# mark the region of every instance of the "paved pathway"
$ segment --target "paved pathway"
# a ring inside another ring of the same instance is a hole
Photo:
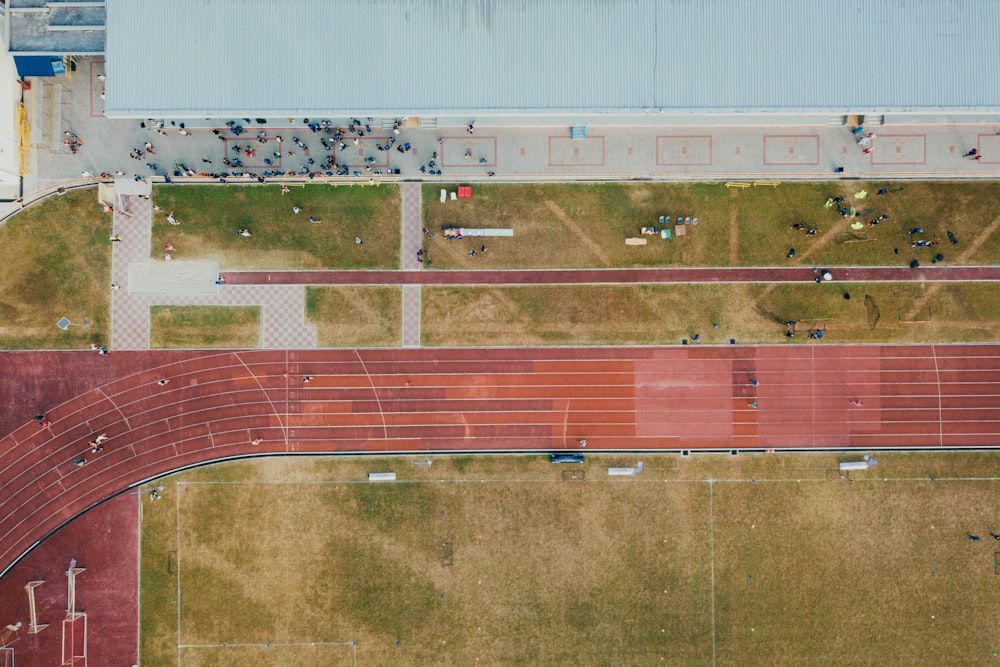
[[[422,229],[422,188],[420,183],[402,183],[401,190],[402,209],[401,224],[401,258],[400,265],[402,269],[411,271],[423,269],[423,262],[419,261],[417,253],[421,250],[423,238]],[[420,285],[407,285],[402,290],[402,346],[407,347],[420,346],[421,290]]]
[[[403,285],[402,290],[403,307],[402,312],[402,347],[415,347],[421,345],[421,320],[422,316],[421,295],[421,285]]]
[[[141,350],[150,348],[150,307],[191,305],[214,306],[261,306],[262,346],[266,348],[316,348],[315,328],[305,321],[305,287],[300,284],[256,285],[225,285],[217,287],[214,294],[145,294],[132,292],[129,277],[131,268],[139,264],[162,261],[151,258],[152,201],[136,196],[122,197],[124,206],[115,207],[113,236],[122,237],[121,242],[113,242],[112,267],[112,281],[122,289],[113,290],[112,304],[111,348],[117,350]],[[177,268],[182,268],[182,263],[177,263]]]
[[[129,268],[131,264],[151,262],[151,250],[152,206],[150,200],[134,196],[121,197],[121,206],[115,206],[113,236],[121,236],[122,241],[113,243],[112,264],[112,282],[122,289],[113,291],[112,301],[111,349],[149,349],[149,306],[128,292]]]

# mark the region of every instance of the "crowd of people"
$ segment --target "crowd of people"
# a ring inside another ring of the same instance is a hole
[[[135,181],[144,181],[148,176],[161,177],[167,182],[184,177],[208,178],[225,183],[229,179],[255,180],[262,183],[271,178],[367,177],[371,180],[384,174],[400,175],[401,169],[394,161],[398,156],[417,155],[413,145],[404,135],[407,118],[394,119],[390,131],[386,125],[386,136],[379,136],[382,125],[373,131],[374,118],[369,117],[365,121],[355,118],[342,125],[329,120],[300,119],[303,129],[316,137],[294,135],[290,137],[261,128],[255,134],[247,128],[252,124],[269,125],[266,118],[229,120],[222,126],[210,130],[226,147],[219,156],[212,151],[202,157],[200,166],[191,167],[193,161],[174,161],[172,167],[154,162],[157,152],[151,139],[129,149],[128,158],[144,164],[134,175]],[[192,137],[194,131],[183,122],[145,121],[139,123],[142,130],[164,136]],[[442,172],[438,151],[433,151],[429,159],[418,166],[421,174],[440,176]],[[73,133],[66,132],[66,144],[74,154],[84,145]],[[126,170],[100,171],[101,178],[126,177]],[[485,156],[478,156],[478,164],[485,166],[492,164]],[[300,125],[295,118],[287,120],[290,128]],[[474,121],[465,128],[472,135],[476,126]],[[93,177],[93,171],[83,170],[83,177]],[[465,158],[470,161],[474,156],[467,148]],[[495,176],[495,171],[487,171],[487,176]],[[439,137],[439,149],[445,138]]]

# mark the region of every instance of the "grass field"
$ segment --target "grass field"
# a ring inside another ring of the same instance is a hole
[[[316,327],[318,345],[322,347],[387,347],[400,345],[402,338],[402,297],[401,288],[397,286],[375,287],[329,287],[306,287],[306,314],[308,322]]]
[[[97,201],[95,189],[87,188],[48,198],[27,208],[0,225],[0,347],[7,349],[84,348],[91,343],[107,344],[109,336],[110,274],[111,248],[108,240],[112,226],[110,215],[103,213]],[[65,316],[75,323],[90,323],[90,328],[72,327],[64,332],[56,327],[56,321]]]
[[[476,185],[471,199],[441,204],[438,199],[439,184],[423,186],[425,226],[438,235],[424,243],[435,268],[516,268],[669,266],[902,265],[914,258],[928,263],[939,251],[949,264],[994,264],[1000,261],[1000,219],[996,214],[1000,193],[993,183],[949,182],[831,182],[827,183],[784,183],[777,187],[728,190],[721,184],[590,184]],[[651,236],[646,246],[624,246],[624,238],[638,236],[641,226],[657,226],[660,215],[699,217],[699,226],[686,226],[686,235],[667,242]],[[487,239],[488,253],[470,258],[468,251],[478,249],[483,239],[444,240],[439,231],[442,225],[515,228],[514,239]],[[887,213],[889,221],[855,232],[834,207],[824,207],[828,197],[845,196],[844,205],[863,212],[862,224]],[[939,240],[939,246],[913,249],[908,231],[919,226],[925,231],[912,239]],[[812,237],[788,227],[800,222],[819,229]],[[848,235],[863,236],[869,240],[846,242]],[[951,230],[959,244],[953,246],[945,236]],[[884,186],[890,192],[883,197],[875,194]],[[853,196],[863,190],[869,194],[864,199]],[[785,257],[794,246],[796,258]]]
[[[205,348],[250,348],[259,346],[261,334],[260,308],[255,306],[155,306],[150,309],[150,347],[155,348],[173,348],[182,349]]]
[[[860,455],[824,455],[644,456],[646,470],[637,477],[611,479],[604,468],[635,463],[634,457],[594,456],[575,468],[586,476],[586,483],[563,482],[562,471],[542,457],[435,457],[432,467],[411,466],[406,459],[293,459],[241,462],[205,468],[166,479],[161,501],[144,505],[142,537],[142,658],[145,665],[259,664],[292,665],[329,664],[357,665],[490,664],[675,664],[679,665],[946,664],[989,662],[1000,641],[994,630],[1000,595],[995,585],[994,499],[1000,483],[1000,458],[995,454],[884,454],[878,466],[842,479],[836,461],[860,459]],[[363,482],[366,471],[396,470],[402,481],[385,485]],[[971,543],[967,531],[984,538]]]
[[[753,284],[601,285],[508,287],[424,287],[423,294],[422,344],[433,346],[647,344],[679,344],[682,339],[700,335],[702,344],[727,344],[731,337],[742,343],[812,343],[805,335],[810,328],[824,329],[826,342],[990,342],[1000,338],[1000,310],[992,283],[930,285],[883,283],[862,284],[840,283],[817,285],[811,283],[766,285]],[[865,296],[870,296],[879,313],[875,328],[871,327]],[[785,321],[796,320],[800,334],[791,339],[785,337]]]
[[[165,243],[173,243],[175,260],[217,260],[223,270],[260,269],[397,268],[399,259],[400,201],[398,187],[389,184],[377,187],[314,185],[293,188],[283,196],[278,185],[234,187],[202,186],[156,186],[153,201],[163,209],[154,215],[153,240],[154,258]],[[254,235],[246,239],[236,233],[244,227]],[[180,224],[172,225],[165,220],[170,213]],[[316,217],[321,223],[311,225],[309,217]],[[357,245],[354,237],[362,237],[363,245]],[[299,214],[293,213],[293,206],[302,209]]]

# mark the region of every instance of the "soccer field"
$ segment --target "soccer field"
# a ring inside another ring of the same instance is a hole
[[[631,478],[609,478],[606,467],[625,463],[591,456],[583,465],[555,466],[540,458],[435,459],[432,466],[413,466],[406,459],[261,461],[215,466],[168,479],[159,502],[144,505],[142,603],[142,664],[222,665],[613,664],[743,665],[754,664],[945,664],[987,660],[998,647],[995,618],[1000,610],[994,539],[996,457],[953,453],[970,464],[963,471],[945,456],[886,455],[878,466],[842,480],[830,455],[723,457],[645,457],[645,471]],[[397,470],[398,482],[368,483],[364,471]]]

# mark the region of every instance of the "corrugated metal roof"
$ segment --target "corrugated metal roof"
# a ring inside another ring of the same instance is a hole
[[[977,0],[707,0],[281,0],[107,0],[106,112],[112,115],[231,116],[241,115],[442,114],[468,112],[521,112],[845,110],[896,111],[937,109],[990,110],[1000,109],[1000,52],[990,40],[1000,25],[1000,3]]]

